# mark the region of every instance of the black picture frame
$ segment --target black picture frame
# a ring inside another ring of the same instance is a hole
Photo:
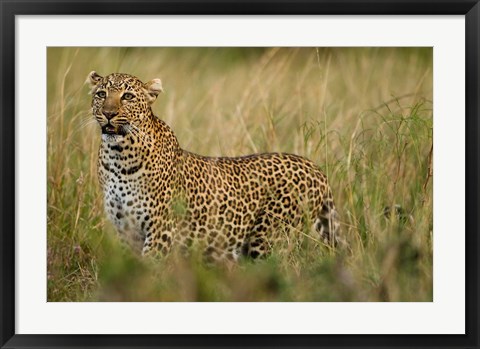
[[[282,0],[278,1],[188,0],[95,1],[39,0],[0,0],[1,30],[0,79],[1,83],[0,194],[1,201],[0,224],[0,278],[1,282],[0,293],[0,348],[56,348],[83,347],[87,348],[114,347],[135,348],[158,347],[282,347],[286,348],[315,347],[369,348],[374,347],[397,348],[404,347],[427,348],[479,348],[478,302],[479,280],[478,199],[479,103],[479,60],[480,6],[477,0],[396,0],[392,1],[382,0]],[[464,15],[466,22],[465,30],[466,42],[466,210],[466,335],[460,335],[37,335],[15,334],[15,107],[15,15],[66,15],[123,15],[162,14],[229,15],[289,14],[408,15],[414,14],[431,15]]]

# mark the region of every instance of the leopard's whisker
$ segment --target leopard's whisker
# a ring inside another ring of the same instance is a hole
[[[96,119],[91,116],[88,117],[84,118],[82,118],[79,123],[78,121],[78,126],[82,127],[91,123],[92,122],[96,121]]]
[[[127,127],[129,132],[137,138],[137,140],[142,140],[143,142],[143,138],[139,133],[139,132],[134,126],[130,124],[125,126]]]
[[[90,119],[88,120],[87,120],[83,122],[79,125],[79,129],[85,128],[86,127],[97,122],[95,119]]]
[[[75,128],[72,134],[75,134],[83,130],[87,127],[93,124],[97,123],[97,121],[95,119],[91,118],[90,119],[82,121],[83,122],[79,123],[79,126],[75,127]]]
[[[154,144],[150,139],[151,139],[151,137],[145,133],[138,127],[135,125],[131,123],[130,122],[130,126],[136,131],[138,136],[146,143],[151,146],[155,145]]]
[[[133,131],[137,138],[148,145],[151,146],[153,145],[149,140],[147,135],[142,132],[137,128],[132,128]]]

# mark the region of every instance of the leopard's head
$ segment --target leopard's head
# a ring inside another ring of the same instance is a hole
[[[152,116],[151,104],[155,101],[159,93],[163,91],[160,79],[154,79],[147,83],[144,83],[134,76],[128,74],[114,73],[103,77],[93,71],[88,75],[87,82],[90,84],[92,97],[92,109],[93,115],[101,126],[102,134],[111,135],[124,135],[130,132],[135,132],[141,122],[147,118]]]

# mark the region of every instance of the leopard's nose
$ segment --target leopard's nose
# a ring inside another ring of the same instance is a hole
[[[102,112],[105,117],[106,117],[108,121],[109,120],[116,116],[117,114],[118,116],[118,111],[114,110],[103,110]]]

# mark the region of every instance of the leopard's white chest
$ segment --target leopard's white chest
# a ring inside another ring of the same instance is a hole
[[[112,178],[104,187],[104,200],[105,210],[109,219],[115,226],[122,237],[131,240],[143,243],[145,236],[143,232],[145,218],[147,214],[140,192],[134,183],[125,182],[120,178]]]
[[[101,152],[99,167],[104,197],[104,206],[108,219],[114,224],[122,238],[132,244],[142,247],[145,236],[144,230],[145,226],[145,221],[148,215],[145,203],[146,196],[142,180],[141,169],[142,163],[121,152],[116,148],[109,147],[105,151]]]

